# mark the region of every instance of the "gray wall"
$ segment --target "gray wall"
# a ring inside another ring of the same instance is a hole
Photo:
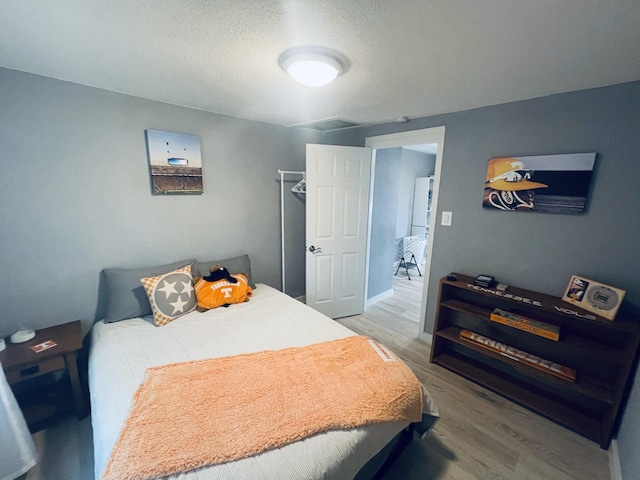
[[[638,446],[640,443],[640,373],[636,375],[635,383],[630,395],[624,415],[620,430],[618,434],[618,446],[621,468],[622,478],[625,480],[634,480],[640,478],[640,455],[638,455]]]
[[[377,151],[375,163],[374,190],[371,223],[371,238],[369,256],[368,300],[387,291],[392,289],[392,273],[395,251],[394,247],[395,235],[395,227],[399,189],[398,174],[400,170],[402,148],[391,148]]]
[[[434,174],[435,170],[435,155],[431,155],[403,148],[399,173],[399,189],[397,221],[395,234],[396,238],[407,236],[411,234],[411,230],[415,181],[415,177],[426,177]]]
[[[0,151],[2,166],[0,197],[2,228],[0,232],[0,265],[5,279],[0,290],[0,336],[13,332],[21,325],[38,328],[83,318],[84,331],[101,313],[97,306],[100,271],[106,267],[132,267],[154,265],[192,257],[205,261],[248,252],[251,257],[255,280],[280,288],[279,169],[304,170],[305,143],[318,139],[309,133],[155,102],[0,68]],[[201,140],[204,194],[197,196],[151,196],[144,129],[157,129],[199,135]],[[297,221],[288,221],[287,241],[290,263],[287,284],[291,294],[304,293],[304,262],[296,259],[298,246],[304,244],[304,210],[297,199],[287,195],[286,215]]]
[[[306,207],[305,195],[291,192],[291,188],[299,182],[302,177],[297,175],[284,175],[284,193],[285,241],[285,292],[294,297],[305,295],[306,282],[305,273],[306,252],[305,247],[306,241],[305,237],[306,229],[305,225]],[[305,171],[305,164],[304,159],[301,165],[288,169],[294,171]],[[271,217],[272,222],[277,222],[276,217]],[[310,140],[309,143],[318,143]],[[259,237],[256,241],[260,241]]]
[[[432,331],[439,278],[452,271],[470,274],[489,273],[505,283],[558,296],[563,293],[571,274],[579,274],[627,290],[626,308],[640,306],[640,250],[640,229],[638,173],[640,118],[640,82],[588,90],[415,120],[403,125],[393,124],[327,134],[322,138],[326,144],[364,145],[365,137],[443,125],[446,129],[437,218],[442,210],[453,211],[452,227],[436,226],[433,239],[433,261],[429,283],[426,332]],[[596,168],[586,214],[577,216],[499,212],[482,209],[481,200],[488,159],[498,156],[520,156],[597,151]],[[620,459],[625,480],[640,478],[640,464],[634,454],[640,441],[640,395],[636,387],[633,392],[619,435]]]

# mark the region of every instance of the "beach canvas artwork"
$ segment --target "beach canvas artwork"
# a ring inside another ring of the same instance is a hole
[[[195,135],[154,130],[146,130],[146,139],[151,180],[152,193],[157,195],[172,194],[203,194],[200,138]]]
[[[520,157],[504,157],[492,158],[488,165],[483,196],[483,207],[491,210],[534,212],[560,214],[583,214],[586,209],[592,174],[595,162],[596,153],[580,153],[576,154],[566,154]]]

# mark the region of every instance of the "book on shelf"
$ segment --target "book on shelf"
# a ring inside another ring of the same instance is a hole
[[[560,333],[560,327],[542,321],[534,320],[497,308],[495,308],[490,316],[490,320],[530,333],[555,341],[559,341]]]
[[[482,348],[504,356],[515,361],[529,366],[547,374],[572,382],[576,382],[576,370],[541,358],[529,353],[501,343],[473,332],[465,329],[460,331],[459,335],[461,339]]]

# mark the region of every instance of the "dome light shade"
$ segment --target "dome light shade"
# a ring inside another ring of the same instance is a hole
[[[304,85],[313,87],[326,85],[334,80],[338,76],[341,71],[339,64],[328,57],[324,57],[313,55],[298,55],[290,58],[284,63],[284,68],[290,76],[300,83]]]
[[[279,63],[282,69],[298,82],[305,86],[316,87],[325,85],[331,82],[345,71],[347,63],[343,56],[334,51],[320,47],[295,47],[284,52],[279,59]]]

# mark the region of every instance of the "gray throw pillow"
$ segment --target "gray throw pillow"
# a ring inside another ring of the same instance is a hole
[[[103,270],[107,294],[105,322],[111,323],[126,319],[150,315],[152,311],[146,291],[140,282],[142,278],[161,275],[189,264],[195,270],[196,259],[189,259],[165,265],[134,269],[114,268],[108,268]]]
[[[210,268],[214,265],[219,265],[228,269],[230,274],[236,274],[240,273],[244,274],[247,278],[249,285],[252,289],[256,288],[252,278],[251,265],[249,256],[245,254],[245,255],[219,260],[214,260],[207,262],[198,262],[197,267],[198,273],[194,272],[194,278],[199,277],[208,276],[210,272]]]

